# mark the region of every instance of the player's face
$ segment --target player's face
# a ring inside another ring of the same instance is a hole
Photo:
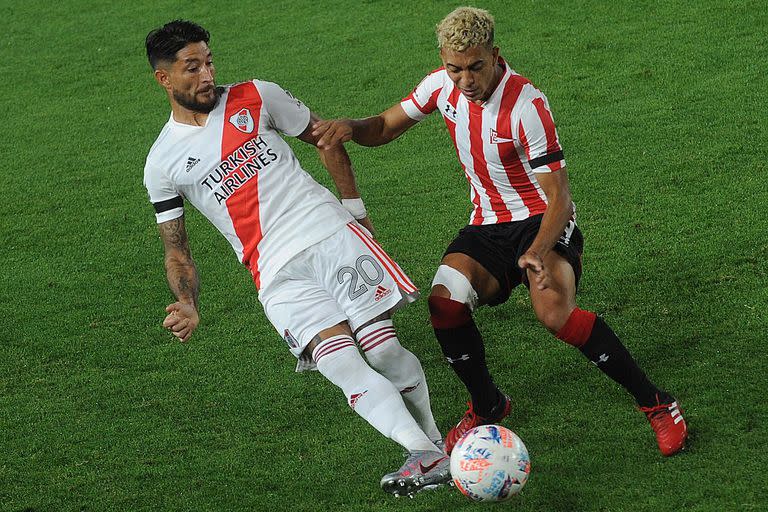
[[[482,103],[490,97],[498,83],[501,76],[501,71],[498,65],[498,46],[491,49],[481,46],[475,46],[460,52],[443,47],[440,52],[442,61],[449,76],[464,96],[470,101],[477,103]]]
[[[167,75],[166,81],[160,81],[163,85],[172,95],[174,100],[183,107],[194,112],[209,113],[216,105],[219,95],[215,85],[215,70],[212,60],[212,54],[207,44],[203,41],[189,44],[177,52],[175,61],[166,69]]]

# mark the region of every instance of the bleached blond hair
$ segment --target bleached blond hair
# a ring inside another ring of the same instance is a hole
[[[460,52],[475,46],[484,46],[489,50],[493,48],[494,32],[494,18],[487,10],[471,7],[459,7],[447,15],[437,26],[436,30],[439,48],[445,48]]]

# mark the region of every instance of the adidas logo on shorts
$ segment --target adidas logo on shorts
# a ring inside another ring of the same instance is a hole
[[[392,293],[392,290],[379,285],[376,289],[374,296],[374,301],[376,301],[377,302],[386,297]]]

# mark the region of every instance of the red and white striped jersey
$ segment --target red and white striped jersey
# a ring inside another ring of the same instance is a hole
[[[310,111],[303,103],[274,83],[255,80],[225,87],[217,106],[209,113],[205,126],[193,126],[176,122],[171,115],[151,149],[145,163],[144,182],[154,207],[158,224],[177,218],[183,214],[183,200],[188,201],[213,223],[231,244],[239,260],[250,270],[257,288],[265,287],[283,265],[302,250],[326,238],[354,220],[332,193],[315,181],[300,165],[295,155],[280,134],[299,136],[309,124]]]
[[[521,220],[545,212],[547,205],[547,199],[536,178],[535,173],[553,172],[565,167],[565,161],[546,96],[523,77],[510,68],[504,60],[499,60],[506,70],[498,85],[487,101],[481,105],[468,101],[451,80],[444,68],[439,68],[423,79],[410,95],[402,100],[401,105],[408,116],[419,121],[435,110],[439,110],[447,126],[470,187],[470,193],[474,208],[469,223],[474,225],[491,224]]]

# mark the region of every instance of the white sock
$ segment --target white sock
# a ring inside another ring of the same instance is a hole
[[[440,451],[421,429],[406,407],[398,391],[391,382],[371,368],[361,356],[351,337],[346,335],[338,335],[325,340],[316,347],[312,355],[321,374],[334,384],[341,388],[353,410],[385,436],[393,440],[410,452],[418,450]]]
[[[388,319],[366,326],[358,331],[357,336],[361,347],[371,366],[389,380],[400,392],[407,407],[422,429],[433,442],[441,440],[442,436],[436,425],[431,408],[428,388],[424,371],[417,357],[401,345],[397,337],[392,321]]]

